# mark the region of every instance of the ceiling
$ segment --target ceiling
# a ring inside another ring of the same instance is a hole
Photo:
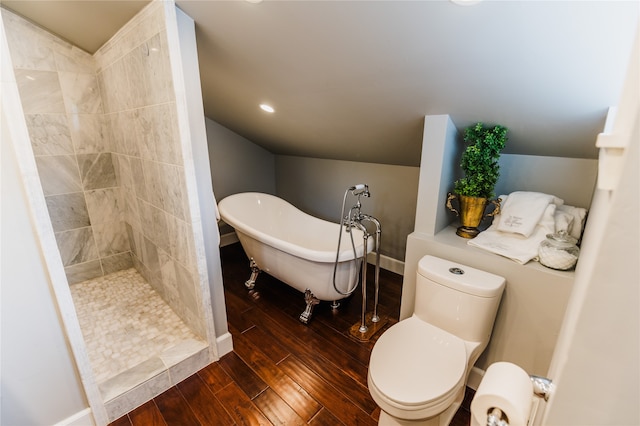
[[[420,163],[423,115],[448,113],[459,130],[478,121],[502,124],[510,129],[506,153],[596,158],[595,139],[603,127],[608,107],[617,104],[638,22],[639,3],[635,1],[485,1],[466,7],[444,0],[418,1],[267,1],[257,4],[239,0],[230,1],[176,0],[178,7],[195,19],[205,115],[276,154],[414,166]],[[92,54],[148,1],[86,0],[78,1],[2,0],[2,4]],[[257,108],[264,101],[277,110],[271,115]]]

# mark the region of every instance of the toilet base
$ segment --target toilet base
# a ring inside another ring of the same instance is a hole
[[[439,426],[439,416],[434,417],[429,419],[411,420],[407,420],[396,418],[381,410],[378,425],[381,426]]]
[[[439,415],[425,419],[409,420],[396,418],[381,410],[378,425],[381,426],[449,426],[454,416],[458,410],[462,402],[462,398],[458,397],[452,405]],[[462,393],[462,397],[464,397],[464,393]]]

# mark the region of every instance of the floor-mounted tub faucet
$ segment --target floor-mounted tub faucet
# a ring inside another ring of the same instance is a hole
[[[340,230],[336,255],[336,260],[334,266],[333,281],[334,289],[341,294],[346,295],[350,295],[355,291],[357,284],[345,292],[343,292],[337,288],[336,279],[336,274],[341,244],[342,232],[343,227],[345,227],[345,232],[349,233],[353,250],[354,262],[357,262],[358,258],[351,228],[357,228],[363,232],[364,243],[363,247],[361,279],[362,283],[362,308],[361,321],[358,327],[352,327],[352,334],[361,340],[368,340],[373,332],[383,325],[378,314],[379,277],[380,259],[381,226],[379,220],[372,216],[361,213],[361,197],[371,197],[367,184],[357,184],[347,189],[344,194],[341,213]],[[375,250],[376,254],[375,279],[374,311],[371,317],[371,323],[377,325],[371,331],[366,321],[366,298],[367,254],[368,240],[372,235],[364,224],[366,221],[375,227]],[[345,216],[346,200],[349,192],[357,198],[356,203]]]

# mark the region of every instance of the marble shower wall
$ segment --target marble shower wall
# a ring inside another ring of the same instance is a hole
[[[103,105],[96,78],[95,61],[92,56],[52,35],[9,11],[2,9],[2,14],[17,82],[32,146],[49,213],[67,276],[71,284],[133,266],[124,219],[123,205],[114,166],[111,144],[105,130]]]
[[[153,2],[94,54],[97,65],[97,80],[102,93],[106,127],[112,144],[112,154],[118,179],[121,185],[125,225],[131,246],[134,265],[177,314],[197,333],[204,338],[205,328],[195,247],[178,122],[177,109],[171,69],[163,3]]]
[[[128,23],[109,41],[92,56],[6,10],[1,9],[32,146],[50,216],[68,279],[71,284],[134,266],[190,328],[202,337],[206,336],[203,304],[182,151],[169,55],[163,1],[154,1]]]

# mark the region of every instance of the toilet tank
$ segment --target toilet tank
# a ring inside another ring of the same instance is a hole
[[[487,343],[490,337],[499,304],[505,284],[505,278],[493,274],[433,256],[428,255],[419,260],[417,275],[414,314],[421,319],[466,341]]]

